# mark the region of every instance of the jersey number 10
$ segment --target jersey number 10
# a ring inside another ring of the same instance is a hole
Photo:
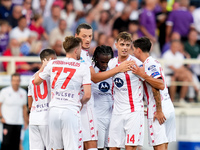
[[[32,80],[32,82],[34,86],[34,92],[35,100],[38,101],[38,97],[41,99],[45,99],[46,98],[48,93],[47,83],[44,79],[43,83],[44,89],[44,94],[41,94],[40,86],[39,85],[35,85],[34,82],[34,80]]]

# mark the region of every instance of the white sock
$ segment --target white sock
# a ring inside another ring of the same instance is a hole
[[[87,149],[90,150],[99,150],[96,148],[89,148],[91,149]]]

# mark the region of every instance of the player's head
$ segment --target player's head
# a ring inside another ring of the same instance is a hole
[[[95,67],[96,65],[100,70],[101,71],[106,71],[107,67],[108,67],[108,63],[111,58],[113,58],[113,51],[111,47],[109,46],[102,45],[97,47],[96,48],[94,52],[93,58],[92,58],[95,63]]]
[[[40,54],[40,58],[42,62],[44,59],[49,60],[51,58],[52,59],[56,59],[57,57],[55,51],[51,49],[46,49],[42,50],[42,52]]]
[[[120,33],[119,33],[116,39],[116,41],[115,45],[118,50],[118,56],[123,57],[128,57],[129,53],[130,48],[131,50],[132,39],[131,34],[126,32],[122,32]]]
[[[63,46],[66,52],[66,54],[72,53],[71,54],[75,55],[76,59],[78,60],[80,59],[81,49],[81,45],[82,41],[81,38],[72,36],[67,36],[66,38],[65,36],[65,41],[63,42]]]
[[[78,37],[82,39],[82,49],[88,49],[90,48],[90,44],[92,40],[93,32],[92,28],[89,24],[83,23],[84,24],[80,24],[77,28],[76,30],[75,37]]]
[[[135,57],[139,58],[139,57],[142,51],[144,53],[149,53],[151,49],[151,45],[152,45],[149,39],[145,37],[141,37],[143,38],[140,38],[134,41],[133,44],[133,49],[134,49],[133,53]]]
[[[12,87],[15,91],[18,90],[18,89],[20,85],[20,74],[16,73],[15,73],[11,75],[11,83]]]

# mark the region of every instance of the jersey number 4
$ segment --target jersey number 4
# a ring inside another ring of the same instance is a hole
[[[127,136],[127,143],[131,142],[134,143],[135,142],[134,135],[134,134],[130,137],[128,133]]]
[[[38,101],[38,97],[41,99],[45,99],[46,98],[48,93],[47,83],[44,79],[43,83],[44,89],[44,94],[41,94],[40,86],[39,85],[35,85],[34,82],[34,80],[32,80],[32,82],[34,86],[34,96],[36,101]]]
[[[69,71],[69,74],[66,78],[64,82],[61,87],[61,89],[65,89],[69,82],[73,76],[76,70],[76,69],[69,68],[59,67],[53,67],[52,72],[57,72],[55,77],[54,78],[53,82],[52,83],[52,89],[56,88],[55,87],[55,84],[58,79],[58,78],[63,70],[64,73],[68,73]]]

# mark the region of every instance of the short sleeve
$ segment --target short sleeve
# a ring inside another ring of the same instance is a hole
[[[173,17],[174,19],[173,13],[172,11],[169,15],[168,20],[167,18],[166,24],[170,26],[173,26],[174,21]]]
[[[109,59],[108,66],[109,71],[110,70],[114,68],[113,65],[113,59],[111,59],[110,61]]]
[[[32,85],[33,87],[32,79],[31,79],[28,86],[28,97],[32,96],[33,92],[32,94]]]
[[[24,97],[23,101],[23,105],[27,105],[27,93],[23,88],[23,93],[24,95],[23,99]]]
[[[148,76],[152,76],[153,78],[157,78],[161,77],[161,75],[160,70],[158,65],[154,63],[147,63],[145,66],[145,71]]]
[[[83,80],[82,84],[84,85],[85,84],[91,84],[91,74],[89,66],[86,64],[84,64],[84,67],[83,71],[84,69],[83,74],[84,72],[83,76]]]
[[[43,71],[39,73],[39,77],[43,80],[49,79],[47,78],[50,77],[51,69],[52,65],[52,61],[50,61],[45,67]]]

